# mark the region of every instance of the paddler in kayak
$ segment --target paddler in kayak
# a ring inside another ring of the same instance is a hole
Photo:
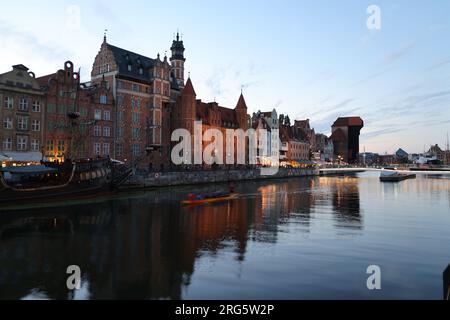
[[[229,192],[224,192],[220,191],[206,194],[199,194],[197,195],[192,193],[188,195],[188,199],[187,201],[183,201],[184,204],[198,204],[212,202],[226,200],[230,200],[235,198],[234,187],[235,186],[230,185],[230,188]]]

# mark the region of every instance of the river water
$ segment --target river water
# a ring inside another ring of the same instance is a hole
[[[240,198],[230,202],[194,207],[182,207],[179,202],[190,192],[226,190],[226,185],[169,188],[154,191],[126,193],[109,198],[54,204],[46,208],[22,207],[0,212],[0,299],[443,299],[443,272],[450,262],[450,177],[422,177],[397,183],[379,183],[378,173],[370,172],[349,176],[300,178],[239,183],[235,186]],[[72,291],[67,288],[67,269],[71,265],[79,266],[81,273],[81,290]],[[381,290],[369,290],[367,286],[367,268],[373,264],[380,268]]]

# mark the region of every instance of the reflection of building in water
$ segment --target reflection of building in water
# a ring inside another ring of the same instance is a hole
[[[0,221],[0,262],[2,266],[0,273],[0,281],[3,293],[0,298],[22,298],[37,288],[51,298],[66,299],[70,297],[66,285],[66,268],[73,264],[79,265],[89,283],[90,299],[168,298],[181,299],[183,286],[189,284],[190,278],[194,271],[195,260],[205,251],[216,253],[221,248],[224,240],[232,240],[236,245],[236,260],[243,260],[247,243],[247,234],[252,214],[241,214],[254,211],[249,209],[246,200],[222,205],[194,208],[192,212],[180,212],[179,203],[170,203],[162,209],[157,205],[149,203],[143,199],[101,206],[83,207],[82,214],[80,208],[72,208],[68,214],[46,213],[46,218],[38,219],[40,212],[28,219],[9,221],[5,224]]]
[[[336,215],[337,222],[344,227],[363,228],[362,221],[360,202],[359,182],[358,178],[345,176],[340,177],[320,177],[319,182],[321,187],[329,189],[329,191],[321,194],[331,194],[331,202],[333,207],[333,211]]]
[[[314,177],[269,183],[253,183],[240,187],[243,194],[254,195],[226,203],[190,208],[180,208],[177,195],[167,198],[156,192],[143,197],[87,205],[37,210],[20,218],[14,213],[0,216],[0,283],[2,287],[0,298],[20,299],[36,289],[51,298],[64,299],[71,297],[66,285],[67,276],[66,270],[69,265],[80,265],[90,299],[157,299],[164,298],[179,299],[183,297],[183,289],[189,285],[198,259],[203,256],[216,254],[221,250],[232,250],[235,261],[244,261],[248,240],[274,244],[284,224],[293,222],[308,232],[312,208],[317,199],[312,191],[320,181]],[[345,199],[347,191],[339,187],[330,186],[334,192],[333,201],[337,211],[341,210],[342,216],[352,214],[356,215],[359,207]],[[357,186],[350,186],[350,194],[357,192]]]
[[[295,221],[309,227],[309,216],[314,200],[311,190],[315,183],[314,179],[296,179],[288,180],[283,183],[274,183],[261,186],[258,190],[261,195],[261,202],[256,201],[256,206],[261,206],[255,211],[262,213],[260,219],[255,221],[255,225],[253,229],[253,236],[256,241],[275,243],[277,240],[277,236],[279,225],[285,223],[292,218],[294,212],[297,216]],[[296,189],[296,193],[291,192]]]

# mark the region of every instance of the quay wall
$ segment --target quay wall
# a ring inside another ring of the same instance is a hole
[[[238,170],[195,171],[177,172],[172,172],[140,174],[133,175],[123,187],[126,188],[130,188],[134,187],[139,188],[155,187],[176,186],[213,183],[234,182],[243,181],[260,180],[312,176],[319,176],[319,169],[280,168],[277,174],[268,176],[261,175],[260,169]]]

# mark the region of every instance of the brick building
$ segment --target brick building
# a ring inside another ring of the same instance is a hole
[[[284,124],[280,126],[281,153],[285,153],[285,157],[280,157],[280,160],[290,161],[309,160],[310,158],[310,143],[306,140],[304,136],[298,135],[298,131],[296,131],[294,126],[289,126]]]
[[[182,128],[187,129],[194,137],[194,126],[196,121],[202,123],[202,137],[206,130],[213,129],[218,129],[222,134],[223,140],[222,153],[213,156],[217,157],[217,164],[238,163],[238,141],[233,137],[233,154],[227,154],[226,146],[228,141],[226,131],[228,130],[236,130],[240,129],[244,131],[248,130],[247,107],[243,93],[239,98],[236,107],[233,109],[220,106],[217,102],[211,102],[207,103],[197,98],[191,79],[189,77],[181,94],[178,98],[171,115],[172,129],[178,129]],[[211,143],[207,141],[202,141],[202,150]],[[243,139],[244,147],[247,153],[247,145]],[[194,150],[194,144],[191,149]]]
[[[173,42],[170,64],[166,56],[161,60],[159,55],[154,59],[108,44],[105,36],[99,52],[95,59],[91,75],[92,83],[106,82],[111,89],[116,102],[116,129],[115,136],[116,144],[114,157],[120,160],[138,164],[142,167],[160,167],[170,162],[170,116],[171,110],[184,85],[184,46],[178,35]]]
[[[343,161],[347,163],[351,163],[358,162],[359,146],[359,138],[361,129],[364,127],[364,121],[359,117],[346,117],[344,118],[338,118],[335,122],[332,127],[332,134],[331,138],[333,141],[334,146],[335,158]]]
[[[39,84],[35,77],[34,73],[30,72],[28,68],[23,65],[14,65],[12,71],[0,75],[0,99],[1,103],[0,114],[1,123],[0,132],[0,163],[11,162],[39,162],[42,158],[41,147],[42,149],[44,138],[43,128],[45,117],[45,98],[43,93],[40,89]]]
[[[172,43],[170,63],[166,55],[161,61],[160,55],[155,59],[114,46],[108,43],[105,36],[99,52],[95,59],[91,75],[91,80],[94,84],[104,81],[111,90],[116,102],[115,143],[114,158],[137,165],[140,169],[159,170],[166,170],[172,166],[171,157],[172,146],[171,135],[174,130],[183,128],[188,130],[193,135],[195,121],[202,121],[205,129],[216,128],[223,132],[227,129],[238,128],[247,129],[248,125],[247,107],[243,96],[241,96],[235,109],[224,108],[215,103],[205,103],[198,99],[190,79],[185,83],[185,69],[184,44],[178,33]]]
[[[94,85],[80,83],[79,73],[74,71],[73,62],[67,61],[62,69],[53,74],[47,75],[37,79],[46,97],[46,107],[45,111],[46,117],[44,132],[45,138],[45,155],[49,161],[62,161],[75,158],[92,158],[100,156],[109,156],[113,154],[114,128],[114,103],[112,94],[104,81]]]
[[[294,123],[294,127],[296,131],[296,134],[304,137],[304,140],[308,141],[310,145],[312,151],[317,151],[316,144],[316,136],[315,129],[311,127],[309,118],[305,120],[296,120]]]

